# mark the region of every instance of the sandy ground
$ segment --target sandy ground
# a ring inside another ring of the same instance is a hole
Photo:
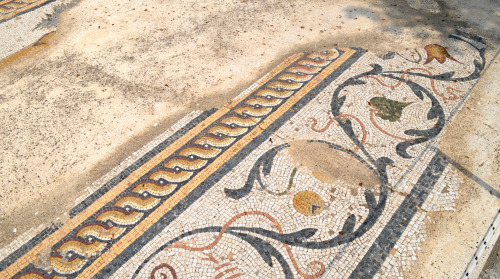
[[[232,98],[289,55],[303,50],[326,49],[335,46],[360,46],[381,55],[389,51],[400,51],[440,41],[458,27],[467,27],[477,34],[490,38],[489,60],[498,48],[500,36],[499,2],[490,0],[470,1],[455,0],[437,2],[438,12],[412,8],[406,1],[384,0],[372,1],[222,1],[207,3],[192,0],[176,1],[109,1],[83,0],[76,6],[63,13],[54,34],[33,52],[0,62],[0,125],[1,129],[0,178],[0,246],[4,246],[29,228],[68,218],[66,213],[74,204],[81,191],[191,110],[218,107]],[[464,127],[449,128],[450,142],[443,140],[443,150],[473,172],[486,168],[483,179],[498,189],[498,121],[491,120],[498,108],[498,99],[489,99],[491,88],[478,88],[473,96],[483,94],[484,102],[471,107],[465,119],[479,119],[492,128],[486,133],[469,130],[468,136],[452,134]],[[468,214],[486,193],[471,181],[462,194],[475,197]],[[478,139],[494,149],[468,158],[459,152],[476,152]],[[436,216],[437,220],[450,220],[448,216]],[[497,61],[491,72],[498,73]],[[496,93],[499,85],[490,84]]]

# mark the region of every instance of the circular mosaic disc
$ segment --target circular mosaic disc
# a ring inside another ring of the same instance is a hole
[[[298,193],[294,196],[293,203],[294,208],[300,213],[307,216],[314,216],[319,214],[323,211],[324,207],[324,201],[318,194],[311,191],[303,191]]]

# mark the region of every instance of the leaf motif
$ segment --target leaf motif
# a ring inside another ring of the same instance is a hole
[[[424,65],[429,63],[433,60],[435,59],[437,61],[441,64],[445,62],[447,58],[458,63],[462,64],[464,64],[458,61],[449,54],[446,48],[440,45],[434,44],[429,44],[431,45],[427,45],[423,48],[426,50],[427,54],[427,59],[425,63],[424,61]]]
[[[353,232],[356,223],[356,219],[355,215],[351,214],[346,220],[343,226],[342,230],[343,234],[349,234]]]
[[[373,192],[373,191],[367,189],[365,192],[365,199],[370,210],[374,209],[376,206],[376,201],[375,196]]]
[[[411,104],[411,102],[401,102],[393,100],[383,97],[374,97],[369,100],[371,105],[378,109],[376,115],[382,119],[392,122],[399,120],[402,114],[403,109],[407,106]]]

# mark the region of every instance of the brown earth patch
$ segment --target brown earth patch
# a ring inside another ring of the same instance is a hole
[[[327,183],[336,183],[342,181],[354,187],[363,187],[369,189],[377,189],[380,183],[376,175],[365,165],[344,152],[331,148],[327,144],[318,142],[297,141],[290,143],[289,153],[296,167],[303,166],[309,169],[318,180]]]

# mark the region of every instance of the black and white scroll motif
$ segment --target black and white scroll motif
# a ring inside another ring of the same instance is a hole
[[[405,84],[409,87],[415,96],[422,100],[426,97],[431,100],[431,107],[427,114],[427,120],[436,120],[434,126],[429,129],[424,130],[414,129],[409,129],[403,132],[407,135],[416,137],[415,139],[401,142],[396,146],[396,154],[401,157],[408,159],[412,158],[407,151],[408,148],[414,145],[429,141],[440,133],[444,127],[446,119],[443,108],[437,98],[425,87],[407,79],[396,76],[396,74],[401,75],[404,71],[384,71],[382,67],[378,64],[371,64],[371,70],[352,77],[343,82],[334,92],[331,102],[331,111],[334,117],[341,115],[340,111],[346,99],[346,95],[340,97],[340,93],[349,86],[354,86],[363,85],[367,83],[363,78],[369,76],[379,76],[392,79]],[[449,38],[467,43],[477,51],[481,60],[474,59],[474,70],[470,75],[463,77],[455,77],[455,72],[449,72],[437,75],[429,75],[421,73],[410,72],[404,73],[407,75],[423,77],[428,79],[453,82],[463,82],[478,79],[485,65],[485,40],[457,30],[457,35],[450,35]],[[363,147],[354,133],[351,120],[344,120],[337,118],[336,120],[343,130],[360,149],[367,155],[366,151]]]

